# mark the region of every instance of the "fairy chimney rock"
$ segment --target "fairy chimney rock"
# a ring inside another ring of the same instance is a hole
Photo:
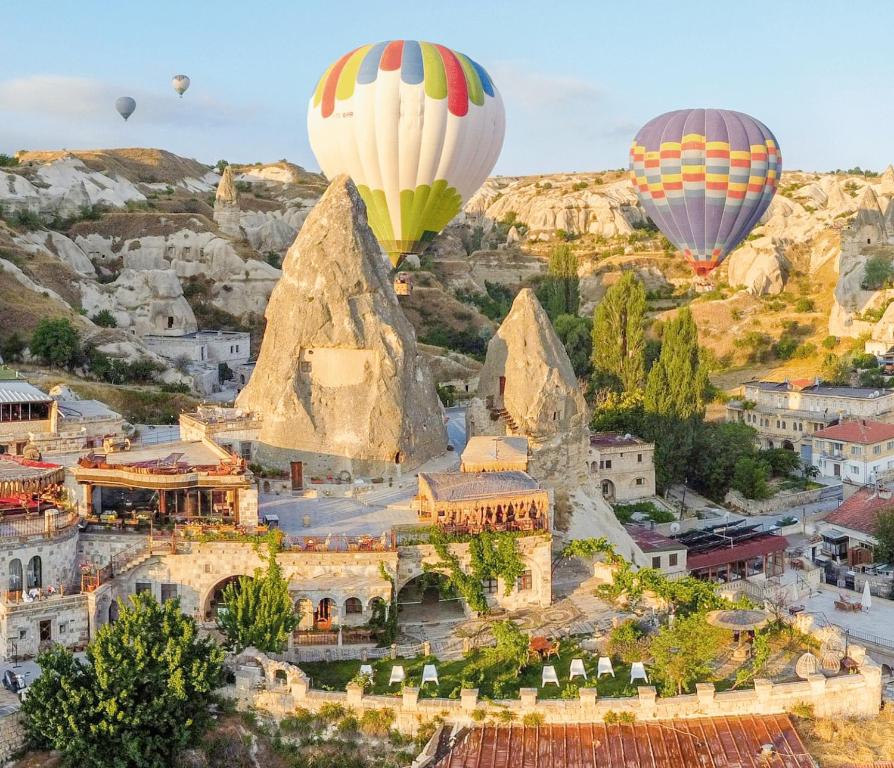
[[[547,315],[531,289],[523,289],[516,298],[509,313],[488,345],[486,359],[480,375],[477,395],[467,412],[467,427],[469,436],[517,434],[528,437],[531,448],[530,473],[547,485],[559,486],[575,486],[585,477],[588,440],[588,415],[586,405],[570,360]]]
[[[237,407],[261,415],[257,462],[285,468],[292,461],[303,461],[305,475],[395,476],[445,452],[447,443],[443,414],[430,371],[418,352],[414,331],[399,305],[380,249],[368,225],[366,210],[354,184],[345,175],[335,179],[310,214],[284,260],[282,276],[272,293],[266,312],[266,329],[255,371],[237,400]]]
[[[226,166],[224,170],[217,188],[214,207],[214,219],[223,233],[233,236],[240,236],[240,222],[241,214],[238,203],[238,197],[231,166]]]

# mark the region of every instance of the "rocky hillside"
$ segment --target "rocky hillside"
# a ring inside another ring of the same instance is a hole
[[[486,343],[520,287],[541,281],[551,249],[566,242],[579,257],[583,314],[590,314],[606,289],[625,270],[634,269],[645,282],[655,317],[689,303],[699,321],[703,343],[739,378],[776,369],[813,374],[828,353],[841,353],[868,336],[894,339],[894,281],[894,168],[880,174],[785,172],[779,192],[760,225],[716,273],[714,291],[696,293],[691,274],[647,220],[623,172],[492,178],[467,204],[464,212],[419,259],[408,259],[415,290],[400,302],[422,341],[482,358]],[[214,199],[219,170],[157,149],[21,153],[17,167],[0,168],[0,338],[16,331],[26,337],[41,316],[67,315],[110,354],[133,357],[145,354],[140,337],[159,331],[205,327],[246,328],[260,334],[264,309],[280,273],[280,261],[327,184],[323,178],[285,161],[232,167],[238,198],[238,234],[223,233],[214,218]],[[98,328],[92,318],[112,315],[116,328]],[[474,370],[474,361],[464,356],[463,369]]]

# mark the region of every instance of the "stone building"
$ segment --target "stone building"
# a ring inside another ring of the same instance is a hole
[[[367,223],[365,207],[353,183],[344,176],[335,180],[310,214],[283,263],[283,274],[272,295],[266,311],[267,326],[254,374],[237,399],[236,407],[262,417],[254,460],[266,466],[285,468],[299,463],[307,476],[347,475],[364,477],[396,476],[446,452],[447,440],[443,413],[428,366],[417,350],[414,330],[401,309],[379,247]]]
[[[509,313],[489,343],[485,362],[480,374],[477,395],[470,403],[467,413],[467,434],[471,437],[482,435],[497,436],[523,436],[528,438],[530,451],[529,470],[534,477],[553,487],[578,487],[587,477],[588,414],[585,402],[568,356],[547,315],[530,289],[522,289],[516,298]]]
[[[894,424],[860,419],[845,421],[815,432],[810,438],[805,437],[803,442],[811,448],[811,463],[818,468],[821,476],[840,480],[857,485],[873,484],[894,474]]]
[[[654,445],[634,435],[604,432],[591,434],[588,455],[590,476],[600,487],[604,498],[609,501],[627,502],[655,496]]]
[[[493,471],[495,472],[420,473],[418,493],[413,502],[421,522],[453,532],[475,534],[485,530],[524,531],[549,530],[549,495],[529,474],[518,471]]]
[[[744,385],[742,398],[727,403],[727,420],[744,423],[756,428],[761,448],[783,448],[798,451],[804,461],[810,462],[812,453],[812,434],[847,418],[894,422],[894,391],[873,388],[825,385],[813,380],[753,381]]]
[[[231,167],[227,166],[224,170],[216,192],[213,216],[214,220],[218,225],[222,233],[235,237],[240,237],[242,233],[240,227],[241,213],[238,201],[238,195]]]

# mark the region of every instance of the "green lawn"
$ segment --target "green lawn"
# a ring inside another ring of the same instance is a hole
[[[540,698],[553,699],[565,696],[577,698],[577,688],[582,685],[593,686],[595,682],[600,697],[632,696],[637,694],[636,685],[629,684],[630,666],[615,663],[615,677],[605,676],[596,684],[597,657],[581,650],[574,641],[564,640],[559,655],[544,663],[554,665],[561,685],[541,687],[543,663],[530,664],[496,696],[493,687],[495,679],[503,669],[486,669],[482,681],[477,684],[481,698],[518,698],[520,688],[538,688]],[[373,688],[369,692],[378,695],[400,695],[401,685],[388,686],[392,665],[403,664],[409,684],[419,685],[424,664],[436,664],[440,684],[427,683],[419,695],[425,698],[457,698],[463,685],[464,673],[473,657],[447,662],[440,662],[435,657],[400,658],[394,661],[387,659],[370,662],[374,672]],[[313,688],[343,691],[350,680],[358,674],[362,661],[353,661],[300,663],[300,667],[311,679]],[[589,681],[576,678],[572,687],[568,686],[568,677],[571,660],[578,657],[583,659]]]

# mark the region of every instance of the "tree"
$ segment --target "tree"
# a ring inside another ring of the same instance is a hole
[[[229,646],[238,651],[250,646],[265,652],[280,653],[285,647],[289,635],[298,625],[300,618],[294,610],[288,588],[288,582],[283,576],[277,558],[281,538],[272,533],[268,538],[267,570],[257,569],[253,578],[244,576],[226,586],[223,595],[224,609],[218,619],[219,627],[226,637]]]
[[[713,499],[721,502],[731,485],[737,461],[744,456],[754,456],[757,451],[755,444],[756,430],[746,424],[726,422],[705,422],[700,424],[695,434],[688,478],[695,489]]]
[[[580,298],[579,293],[578,260],[577,256],[567,244],[560,244],[553,249],[549,257],[547,275],[537,295],[550,318],[555,319],[560,315],[567,314],[576,315],[579,308]]]
[[[34,331],[29,345],[31,353],[45,364],[50,366],[70,369],[80,361],[80,337],[78,332],[67,318],[45,318],[40,321]]]
[[[101,327],[113,328],[117,327],[117,321],[109,309],[104,309],[91,316],[91,319],[93,323]]]
[[[875,529],[875,536],[878,541],[878,545],[875,551],[875,561],[884,563],[894,561],[894,507],[880,511],[877,517]]]
[[[742,456],[736,461],[731,487],[742,494],[745,498],[757,500],[768,498],[770,494],[767,482],[770,473],[768,465],[754,456]]]
[[[554,329],[562,342],[571,361],[575,374],[580,378],[587,377],[591,369],[592,341],[592,321],[588,318],[570,314],[561,314],[554,320]]]
[[[678,617],[672,625],[661,629],[650,645],[654,662],[652,674],[661,685],[661,694],[669,696],[692,690],[694,683],[711,674],[713,661],[719,654],[728,637],[727,631],[708,624],[703,614],[698,613],[685,617]]]
[[[701,365],[697,329],[689,307],[680,310],[663,328],[661,353],[649,373],[644,396],[644,404],[648,435],[655,443],[656,482],[662,489],[674,482],[679,482],[687,476],[696,430],[703,419],[708,385],[707,373]]]
[[[145,593],[131,597],[129,606],[122,605],[118,621],[102,626],[87,649],[86,662],[76,660],[68,649],[56,646],[37,657],[43,674],[32,684],[22,707],[28,739],[34,746],[61,750],[68,764],[93,768],[163,768],[177,763],[176,754],[194,742],[206,725],[213,692],[221,681],[224,654],[210,639],[199,639],[196,622],[182,613],[177,599],[160,604],[150,595]]]
[[[762,462],[766,463],[772,476],[779,477],[785,476],[793,473],[801,467],[801,461],[799,455],[794,451],[781,448],[764,449],[759,452],[759,458]]]
[[[509,620],[495,622],[492,626],[495,645],[486,649],[484,653],[486,659],[495,666],[507,664],[518,674],[526,665],[528,660],[530,643],[529,636],[525,633],[513,622]]]
[[[15,331],[0,343],[0,359],[5,363],[18,362],[22,360],[24,352],[27,346],[25,340]]]
[[[864,266],[864,276],[860,287],[866,290],[878,290],[888,287],[894,280],[894,267],[890,258],[882,255],[874,255],[867,260]]]
[[[642,387],[645,376],[645,322],[646,296],[644,287],[632,271],[626,271],[618,282],[611,286],[595,310],[593,328],[593,355],[594,385],[628,392]]]

